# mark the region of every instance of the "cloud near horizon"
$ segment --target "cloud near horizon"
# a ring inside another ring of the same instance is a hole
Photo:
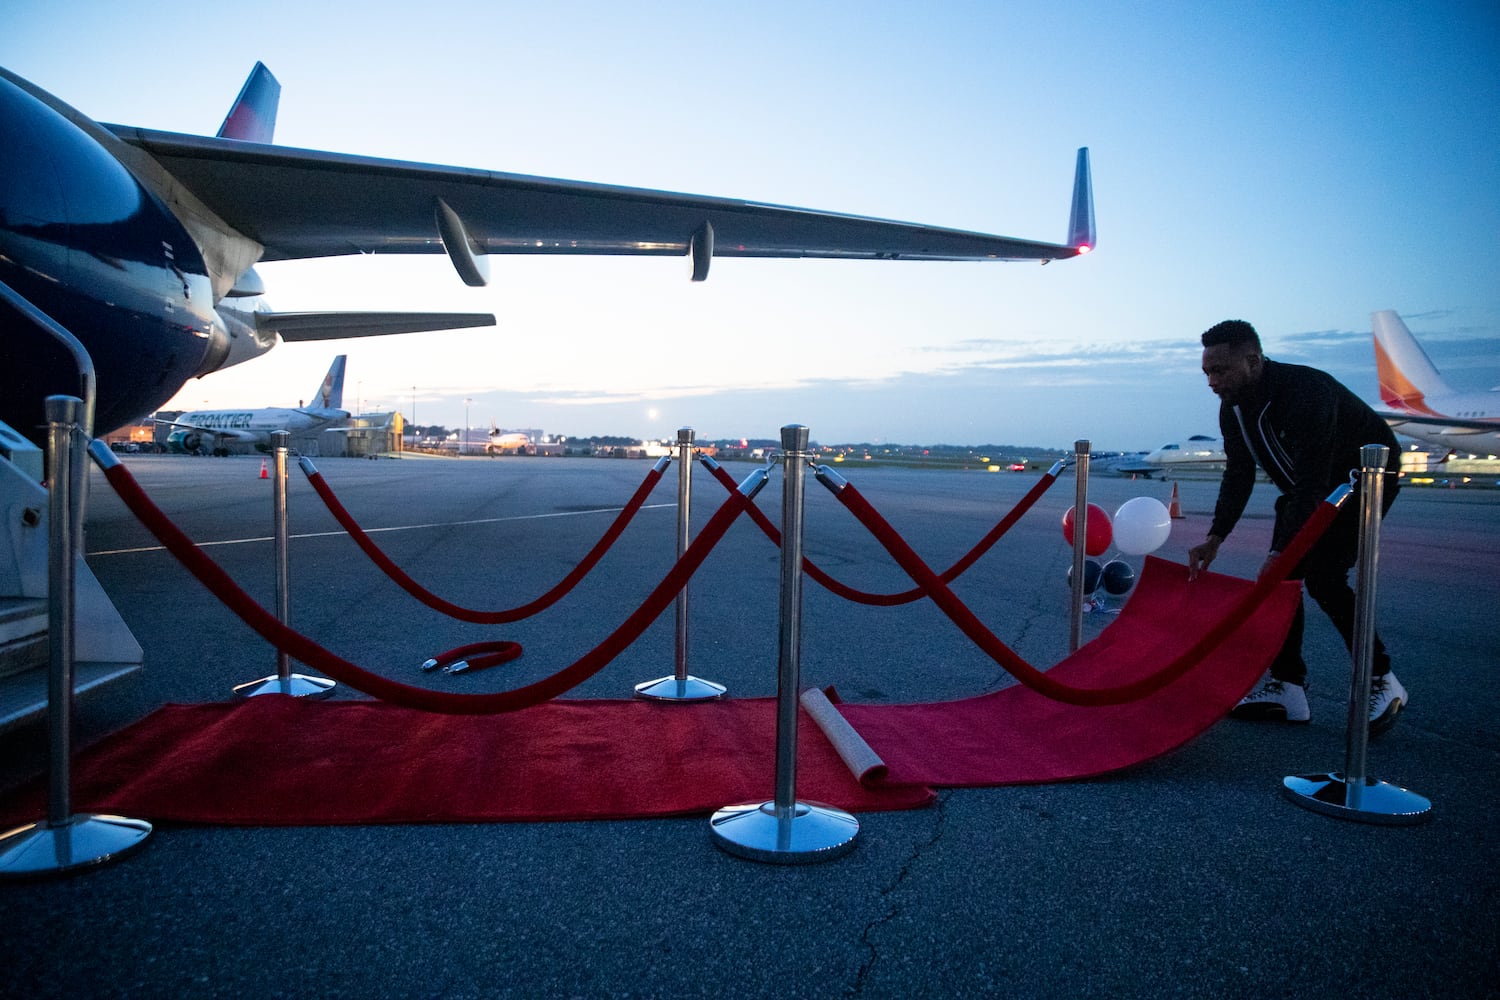
[[[538,415],[529,425],[571,426],[576,433],[631,433],[642,437],[659,436],[678,425],[694,426],[702,437],[766,437],[785,422],[805,422],[822,442],[863,441],[921,444],[1001,444],[1067,448],[1078,437],[1092,437],[1099,448],[1135,450],[1194,433],[1216,433],[1217,405],[1202,381],[1198,346],[1165,339],[1093,347],[975,338],[957,343],[968,360],[950,359],[927,370],[897,372],[882,378],[803,377],[778,384],[666,386],[654,389],[517,392],[504,394],[509,406]],[[1327,369],[1365,399],[1375,399],[1374,364],[1367,331],[1319,330],[1266,339],[1271,357]],[[1454,337],[1429,338],[1435,364],[1456,374],[1453,383],[1500,379],[1500,341]],[[765,426],[746,426],[746,412],[766,412]],[[642,421],[647,408],[657,412],[654,420]],[[574,425],[586,417],[589,429]]]

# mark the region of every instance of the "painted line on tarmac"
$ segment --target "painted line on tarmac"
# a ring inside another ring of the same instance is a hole
[[[364,529],[367,535],[444,527],[468,526],[509,522],[560,518],[607,513],[618,513],[624,507],[609,507],[583,510],[453,521],[432,522]],[[269,542],[274,541],[274,536],[256,536],[243,538],[198,542],[194,543],[200,548]],[[85,554],[90,557],[166,551],[164,545],[147,546],[93,551]],[[290,534],[289,539],[305,539],[347,535],[343,530]],[[644,504],[642,510],[676,508],[676,503]]]

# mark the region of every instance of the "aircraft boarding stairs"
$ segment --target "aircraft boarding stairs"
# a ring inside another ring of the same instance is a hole
[[[48,688],[48,494],[41,484],[44,464],[42,451],[4,423],[0,423],[0,588],[0,733],[45,720]],[[76,567],[74,694],[92,699],[102,691],[142,670],[143,651],[81,556]]]

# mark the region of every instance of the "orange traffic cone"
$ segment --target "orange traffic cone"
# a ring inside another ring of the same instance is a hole
[[[1173,519],[1186,519],[1182,511],[1177,483],[1174,482],[1169,507],[1169,516]]]
[[[260,469],[259,475],[259,479],[265,480],[270,478],[268,471],[267,460],[263,459]]]

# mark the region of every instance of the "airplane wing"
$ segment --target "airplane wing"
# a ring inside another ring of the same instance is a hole
[[[1087,149],[1079,149],[1067,244],[1057,244],[754,202],[380,159],[106,124],[119,138],[146,151],[224,221],[265,247],[264,260],[272,261],[364,253],[448,253],[468,283],[483,284],[483,277],[465,272],[486,254],[569,254],[694,255],[694,279],[706,276],[708,257],[803,257],[910,260],[1058,260],[1089,252],[1095,239]]]
[[[345,312],[259,312],[254,314],[258,331],[263,334],[279,334],[285,342],[300,342],[467,328],[496,325],[494,314],[482,313]]]
[[[255,443],[258,439],[257,435],[250,432],[228,428],[212,428],[179,421],[161,419],[152,417],[151,422],[180,429],[193,431],[211,436],[217,440],[224,439],[246,443]]]
[[[1491,432],[1500,432],[1500,420],[1469,419],[1438,415],[1413,414],[1403,412],[1377,411],[1377,415],[1384,419],[1393,430],[1399,431],[1402,424],[1406,423],[1447,428],[1445,432],[1456,437],[1468,434]]]
[[[1139,459],[1105,459],[1091,462],[1091,471],[1110,474],[1129,475],[1140,475],[1148,479],[1155,473],[1162,471],[1160,466],[1146,464]]]
[[[1110,453],[1090,456],[1090,473],[1128,475],[1141,475],[1149,479],[1153,473],[1161,471],[1159,466],[1147,464],[1144,460],[1147,453]]]

